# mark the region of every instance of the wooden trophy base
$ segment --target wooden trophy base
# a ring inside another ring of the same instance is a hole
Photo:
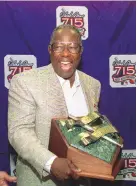
[[[67,158],[72,161],[74,165],[75,165],[82,170],[78,175],[80,176],[94,178],[108,180],[113,181],[118,173],[119,171],[122,167],[124,163],[122,159],[120,159],[120,153],[121,149],[118,145],[115,154],[111,163],[108,163],[87,153],[84,152],[71,146],[67,143],[66,139],[61,132],[59,127],[56,121],[56,119],[52,119],[51,125],[51,129],[49,145],[49,150],[58,156],[58,157]],[[122,137],[121,140],[122,142]]]

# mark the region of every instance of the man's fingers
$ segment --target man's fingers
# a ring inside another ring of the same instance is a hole
[[[72,171],[77,173],[81,172],[81,169],[80,169],[74,165],[71,161],[68,161],[68,164],[70,168]]]
[[[68,164],[70,169],[71,169],[71,174],[72,178],[76,180],[76,179],[80,178],[79,177],[78,173],[81,172],[81,169],[80,169],[74,165],[71,161],[68,160]]]
[[[74,163],[71,163],[71,161],[65,158],[56,158],[53,162],[51,168],[51,173],[58,179],[62,180],[67,179],[75,173],[75,174],[81,170],[77,169],[77,167],[72,164]],[[76,176],[75,176],[73,177],[78,177]]]
[[[9,175],[5,172],[4,174],[3,172],[3,176],[4,180],[5,180],[9,182],[16,182],[17,180],[17,178],[15,177],[13,177]]]
[[[66,173],[65,177],[63,178],[66,179],[70,178],[70,174]]]
[[[71,175],[71,169],[69,167],[67,171],[66,170],[66,175],[69,176]]]
[[[0,180],[0,186],[9,186],[7,184],[4,180]]]
[[[76,174],[78,173],[73,172],[72,176],[74,180],[75,178],[75,180],[79,179],[80,176]]]

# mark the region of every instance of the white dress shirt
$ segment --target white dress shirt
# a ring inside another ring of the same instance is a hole
[[[61,77],[57,75],[58,78],[62,88],[68,111],[68,114],[77,117],[84,116],[88,114],[88,109],[84,95],[82,88],[80,84],[79,76],[76,70],[75,76],[75,80],[72,87],[70,87],[70,81],[68,80],[66,80]],[[54,156],[48,160],[45,165],[45,170],[50,173],[51,166],[54,160],[57,156]]]

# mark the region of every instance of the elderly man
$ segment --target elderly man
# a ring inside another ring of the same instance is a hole
[[[9,175],[5,172],[4,171],[0,171],[0,186],[8,186],[7,182],[16,182],[17,178],[16,180],[16,177],[13,177]]]
[[[18,154],[17,167],[18,186],[55,186],[53,185],[64,186],[71,185],[71,181],[70,177],[76,179],[78,178],[77,174],[80,170],[68,160],[64,158],[60,158],[48,150],[49,137],[50,131],[51,119],[57,117],[68,117],[68,115],[79,116],[87,115],[89,112],[97,110],[97,108],[100,92],[100,85],[99,81],[91,77],[80,71],[76,70],[79,64],[83,50],[81,36],[78,30],[74,27],[70,25],[63,25],[58,27],[53,31],[50,43],[48,48],[51,63],[47,66],[27,71],[19,74],[13,77],[9,91],[9,110],[8,114],[9,134],[9,139],[12,146],[14,147]]]

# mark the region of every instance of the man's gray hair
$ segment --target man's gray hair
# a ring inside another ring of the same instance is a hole
[[[50,41],[50,46],[52,44],[55,32],[59,30],[60,29],[68,28],[73,30],[79,35],[80,41],[81,46],[82,44],[81,33],[80,32],[75,26],[68,24],[62,24],[64,25],[60,25],[53,30]]]

